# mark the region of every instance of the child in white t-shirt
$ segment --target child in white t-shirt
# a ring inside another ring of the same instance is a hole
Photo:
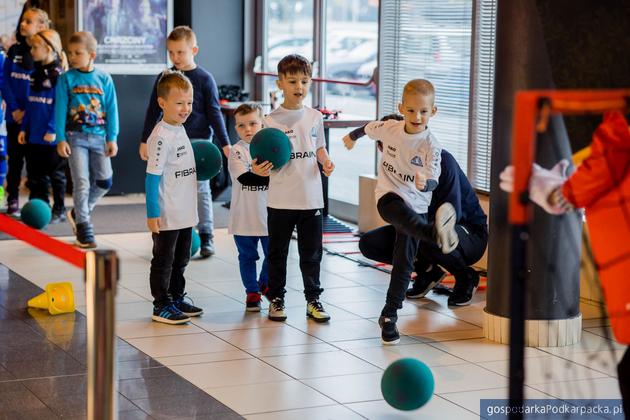
[[[184,301],[185,281],[184,272],[190,258],[192,227],[198,223],[197,208],[197,185],[195,160],[191,144],[183,125],[191,112],[193,99],[193,88],[189,79],[179,71],[166,70],[157,84],[158,103],[163,112],[162,120],[158,122],[147,141],[148,155],[145,185],[146,192],[147,226],[152,233],[153,245],[153,257],[151,261],[150,278],[151,293],[154,299],[153,320],[159,322],[170,324],[181,324],[190,321],[190,316],[200,316],[204,310]]]
[[[324,176],[330,176],[335,166],[329,158],[325,145],[323,118],[320,112],[304,105],[303,101],[308,93],[312,80],[312,65],[303,57],[295,54],[284,57],[278,64],[278,87],[282,90],[284,98],[283,104],[266,117],[265,126],[279,129],[288,135],[292,149],[290,161],[280,168],[271,172],[268,196],[269,268],[269,290],[266,297],[270,300],[268,319],[275,321],[283,321],[287,319],[284,303],[288,252],[293,230],[297,226],[298,246],[306,302],[306,315],[317,322],[327,322],[330,318],[318,298],[323,291],[320,284],[320,267],[323,251],[322,243],[323,233],[323,191],[318,163],[322,165]]]
[[[400,337],[396,327],[397,310],[401,308],[410,279],[419,239],[436,240],[444,253],[450,253],[458,245],[458,237],[454,229],[456,218],[455,210],[450,203],[443,204],[436,212],[435,225],[429,224],[427,214],[433,190],[437,187],[441,168],[440,163],[441,146],[428,127],[429,120],[437,112],[434,87],[428,80],[416,79],[405,84],[402,100],[398,108],[405,120],[374,121],[354,131],[342,139],[347,149],[353,148],[357,139],[366,134],[373,139],[383,141],[382,159],[379,167],[375,194],[379,213],[383,219],[395,227],[396,233],[391,276],[385,304],[379,319],[383,344],[398,344]]]
[[[250,146],[253,136],[263,127],[263,117],[261,105],[250,103],[240,105],[234,112],[235,120],[235,127],[240,139],[238,143],[232,146],[228,161],[228,167],[232,182],[232,190],[228,233],[234,235],[234,240],[238,251],[239,267],[242,281],[246,291],[246,310],[252,312],[259,312],[261,308],[261,293],[265,294],[268,288],[268,246],[269,240],[267,230],[267,195],[270,171],[273,167],[272,163],[266,161],[259,164],[251,157]],[[258,282],[256,278],[256,262],[259,258],[258,249],[258,242],[260,242],[263,250],[264,257]]]

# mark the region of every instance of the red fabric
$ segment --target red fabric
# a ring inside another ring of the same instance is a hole
[[[584,207],[596,266],[598,271],[612,328],[616,338],[621,343],[630,344],[630,133],[627,121],[620,112],[610,112],[604,115],[604,120],[594,133],[590,154],[563,186],[563,197],[576,207]]]

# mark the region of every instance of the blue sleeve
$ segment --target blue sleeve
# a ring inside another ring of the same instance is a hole
[[[147,218],[155,218],[160,217],[159,198],[159,187],[162,175],[146,174],[145,180],[146,207],[147,213]]]
[[[207,117],[218,141],[222,148],[223,147],[231,144],[227,132],[220,107],[218,89],[215,81],[212,75],[210,73],[209,76],[206,87],[207,105]]]
[[[119,119],[118,114],[116,90],[111,76],[107,75],[107,83],[105,87],[106,117],[107,117],[106,126],[106,133],[107,131],[106,140],[109,141],[116,141],[119,131]]]
[[[18,109],[18,105],[16,101],[10,86],[10,74],[12,61],[8,55],[4,62],[2,71],[3,75],[3,79],[0,87],[3,99],[7,105],[6,111],[9,115],[13,110]]]
[[[157,98],[157,84],[161,76],[161,73],[156,79],[154,83],[146,113],[144,122],[144,126],[141,139],[142,143],[146,143],[148,138],[156,124],[161,116],[161,110],[158,105]]]
[[[69,100],[68,94],[69,90],[68,86],[67,77],[67,73],[63,73],[58,79],[55,93],[54,110],[56,140],[59,142],[66,141],[66,135],[65,131]]]

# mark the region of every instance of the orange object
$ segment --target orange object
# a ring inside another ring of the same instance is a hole
[[[627,277],[630,272],[630,133],[628,124],[621,112],[609,112],[604,115],[604,120],[594,133],[591,148],[591,154],[587,157],[563,186],[562,193],[566,200],[576,207],[585,208],[595,263],[598,271],[611,324],[615,337],[621,343],[630,344],[630,282]]]

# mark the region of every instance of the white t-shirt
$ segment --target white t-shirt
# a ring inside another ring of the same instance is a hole
[[[383,196],[390,192],[397,194],[417,213],[427,213],[433,192],[420,192],[415,185],[416,172],[420,171],[428,178],[438,182],[441,169],[440,163],[441,157],[441,146],[428,128],[423,132],[416,134],[409,134],[404,131],[405,121],[389,120],[371,122],[366,125],[365,132],[370,138],[382,141],[383,145],[382,159],[379,165],[377,183],[375,195],[377,201]]]
[[[243,174],[251,171],[251,163],[250,144],[240,139],[238,143],[232,146],[228,160],[228,168],[232,182],[232,190],[228,230],[229,234],[245,236],[267,236],[267,196],[268,186],[248,186],[241,184],[237,178]]]
[[[317,161],[317,150],[325,147],[323,119],[320,112],[304,105],[300,110],[289,110],[281,106],[265,117],[265,126],[280,129],[288,135],[292,148],[290,161],[278,170],[272,170],[270,178],[268,198],[268,207],[279,209],[294,209],[299,210],[318,209],[324,207],[321,177]]]
[[[161,175],[159,190],[160,230],[176,230],[194,226],[198,223],[197,206],[197,182],[195,161],[191,143],[183,126],[175,126],[161,121],[157,123],[147,141],[148,152],[147,174]]]

